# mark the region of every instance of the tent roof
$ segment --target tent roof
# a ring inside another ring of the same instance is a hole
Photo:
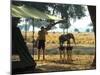
[[[62,20],[60,17],[54,16],[44,13],[40,11],[35,8],[26,6],[25,5],[21,6],[12,5],[12,9],[11,7],[12,12],[12,16],[17,17],[31,18],[40,19],[45,19],[58,20]]]

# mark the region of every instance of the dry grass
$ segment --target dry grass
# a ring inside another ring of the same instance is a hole
[[[95,42],[94,33],[90,33],[92,32],[88,33],[73,33],[75,37],[77,45],[78,44],[84,44],[91,45],[95,45]],[[63,33],[59,33],[57,32],[55,33],[49,32],[47,36],[46,37],[46,43],[55,43],[53,44],[58,43],[59,43],[59,39],[58,41],[59,36]],[[32,35],[33,37],[33,33],[31,32],[27,32],[27,42],[32,42],[33,38]],[[36,39],[38,35],[37,36],[37,32],[35,32],[34,37]],[[22,32],[23,36],[24,36],[24,34],[26,33]]]

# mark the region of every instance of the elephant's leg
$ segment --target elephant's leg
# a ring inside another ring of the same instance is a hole
[[[61,49],[59,49],[60,55],[60,59],[62,59],[62,54]]]

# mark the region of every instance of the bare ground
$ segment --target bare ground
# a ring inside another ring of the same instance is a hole
[[[46,60],[43,61],[41,57],[41,60],[37,60],[37,56],[35,54],[35,60],[37,64],[36,68],[40,70],[36,71],[41,73],[44,72],[53,72],[68,71],[82,70],[86,70],[95,69],[95,67],[91,67],[91,64],[93,60],[94,56],[92,55],[73,55],[73,62],[69,64],[68,65],[67,60],[64,62],[59,59],[59,55],[46,55]]]

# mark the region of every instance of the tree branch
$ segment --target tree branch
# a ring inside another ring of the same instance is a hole
[[[44,28],[48,31],[49,30],[54,26],[59,23],[65,23],[67,21],[65,20],[60,20],[60,21],[53,23],[52,23],[46,26],[48,27]]]

